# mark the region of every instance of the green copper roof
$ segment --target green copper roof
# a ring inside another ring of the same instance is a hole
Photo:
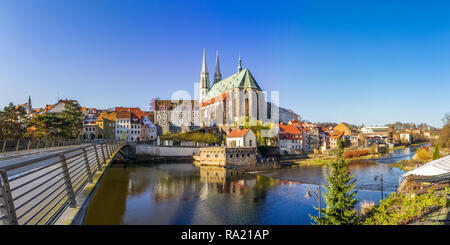
[[[261,91],[261,89],[256,81],[248,69],[247,68],[226,78],[216,83],[212,86],[205,99],[206,100],[213,98],[220,95],[225,92],[234,88],[251,88],[256,90]]]

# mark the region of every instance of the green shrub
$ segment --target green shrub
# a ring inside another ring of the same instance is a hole
[[[419,218],[435,207],[439,208],[445,206],[447,201],[445,197],[446,191],[440,192],[429,191],[427,194],[415,195],[417,194],[391,194],[387,199],[381,200],[379,204],[369,212],[366,219],[361,223],[364,225],[398,225],[407,224]]]

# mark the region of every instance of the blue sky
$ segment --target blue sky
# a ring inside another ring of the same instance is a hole
[[[293,109],[305,119],[313,121],[330,121],[372,125],[398,121],[407,122],[425,122],[435,126],[442,126],[442,118],[450,109],[450,3],[441,1],[233,1],[123,1],[4,0],[0,2],[0,107],[10,102],[24,103],[30,93],[35,107],[53,103],[59,98],[74,98],[87,107],[138,106],[147,111],[153,97],[168,98],[177,90],[185,90],[193,94],[193,82],[199,82],[203,47],[207,52],[207,61],[211,79],[214,70],[216,49],[220,52],[221,70],[224,78],[236,72],[239,52],[244,67],[249,68],[264,91],[280,90],[280,105]]]

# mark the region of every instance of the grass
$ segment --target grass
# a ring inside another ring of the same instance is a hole
[[[311,159],[296,161],[293,162],[297,164],[298,165],[293,165],[293,167],[306,166],[326,166],[330,164],[335,161],[334,157],[333,159]]]
[[[399,149],[403,149],[407,147],[404,145],[399,145],[401,146],[397,146],[389,149],[395,150]]]
[[[410,159],[412,160],[404,160],[388,165],[391,167],[396,167],[404,171],[410,171],[416,168],[417,168],[418,164],[422,164],[422,162],[416,160]]]
[[[382,156],[384,154],[380,153],[374,153],[376,154],[371,154],[363,156],[351,158],[347,158],[352,161],[358,160],[361,160],[376,159]]]

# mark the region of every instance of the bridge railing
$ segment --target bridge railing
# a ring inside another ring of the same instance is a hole
[[[82,146],[77,148],[22,162],[13,164],[0,168],[0,224],[17,224],[21,225],[52,224],[56,221],[67,207],[75,207],[81,204],[76,202],[76,198],[88,183],[92,183],[95,173],[104,168],[106,164],[110,161],[121,147],[125,145],[124,141],[112,140],[105,141],[101,142]]]
[[[58,147],[75,145],[95,143],[101,142],[103,140],[95,139],[97,140],[83,139],[58,139],[47,138],[43,139],[6,139],[0,140],[0,153],[16,151],[20,151],[27,150],[47,148],[54,147]]]

